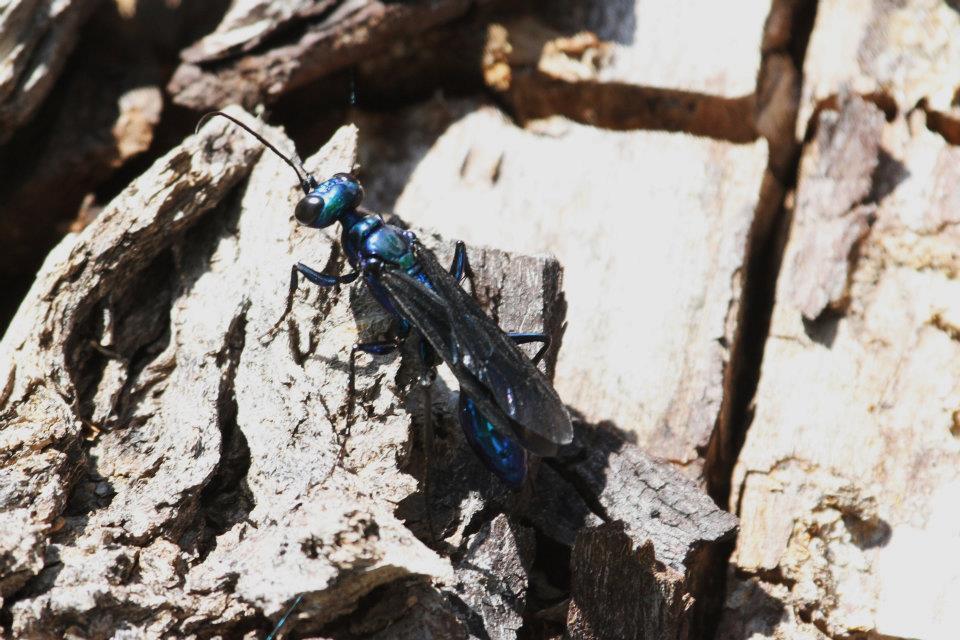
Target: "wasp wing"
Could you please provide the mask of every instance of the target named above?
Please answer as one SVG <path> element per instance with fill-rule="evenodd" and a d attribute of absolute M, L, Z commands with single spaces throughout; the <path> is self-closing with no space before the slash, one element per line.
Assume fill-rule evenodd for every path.
<path fill-rule="evenodd" d="M 559 397 L 547 379 L 503 331 L 483 311 L 478 304 L 438 262 L 432 252 L 418 244 L 416 248 L 419 265 L 432 290 L 419 279 L 395 269 L 385 269 L 380 276 L 380 281 L 393 298 L 405 317 L 419 330 L 447 364 L 457 373 L 462 369 L 470 373 L 490 394 L 504 414 L 538 439 L 557 445 L 572 442 L 573 431 L 569 416 Z"/>

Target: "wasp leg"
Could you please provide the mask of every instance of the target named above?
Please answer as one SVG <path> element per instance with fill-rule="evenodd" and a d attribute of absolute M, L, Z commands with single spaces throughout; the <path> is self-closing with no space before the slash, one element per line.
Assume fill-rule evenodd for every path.
<path fill-rule="evenodd" d="M 303 597 L 302 594 L 297 596 L 293 604 L 289 608 L 270 633 L 264 640 L 273 640 L 284 625 L 289 617 L 301 602 Z"/>
<path fill-rule="evenodd" d="M 355 271 L 342 275 L 330 275 L 321 273 L 299 262 L 291 269 L 291 291 L 295 291 L 297 284 L 297 273 L 301 274 L 311 282 L 320 286 L 334 286 L 351 283 L 359 277 L 360 271 Z"/>
<path fill-rule="evenodd" d="M 462 283 L 462 281 L 469 269 L 469 264 L 464 242 L 462 241 L 456 241 L 454 255 L 449 271 L 450 273 L 458 283 Z"/>
<path fill-rule="evenodd" d="M 299 275 L 301 274 L 314 284 L 321 286 L 336 286 L 353 282 L 359 276 L 360 272 L 356 271 L 347 274 L 335 276 L 321 273 L 299 262 L 291 267 L 291 271 L 287 297 L 284 311 L 269 332 L 275 332 L 281 323 L 289 314 L 292 309 L 294 297 L 299 284 Z"/>
<path fill-rule="evenodd" d="M 538 365 L 549 348 L 551 344 L 551 339 L 548 335 L 541 333 L 508 332 L 507 334 L 517 345 L 537 342 L 542 343 L 542 347 L 538 351 L 533 357 L 532 361 L 534 365 Z"/>

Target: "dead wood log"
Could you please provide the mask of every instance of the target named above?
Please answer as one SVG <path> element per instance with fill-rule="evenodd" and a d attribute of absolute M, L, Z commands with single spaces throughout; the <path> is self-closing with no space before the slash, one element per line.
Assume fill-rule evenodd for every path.
<path fill-rule="evenodd" d="M 61 2 L 39 2 L 35 0 L 15 0 L 5 4 L 0 17 L 0 42 L 4 43 L 0 51 L 0 144 L 6 142 L 17 128 L 29 120 L 52 88 L 76 42 L 80 28 L 98 4 L 98 0 L 69 0 Z"/>
<path fill-rule="evenodd" d="M 346 420 L 346 355 L 358 336 L 376 336 L 389 320 L 361 286 L 330 290 L 302 286 L 285 314 L 289 267 L 297 258 L 329 272 L 344 268 L 334 232 L 297 228 L 289 219 L 297 193 L 290 169 L 271 154 L 259 159 L 259 145 L 234 128 L 212 122 L 127 187 L 82 233 L 69 237 L 51 255 L 0 347 L 6 373 L 1 397 L 0 584 L 4 624 L 13 635 L 36 637 L 133 635 L 207 637 L 266 631 L 298 593 L 306 597 L 293 622 L 300 633 L 378 637 L 512 637 L 525 624 L 565 625 L 567 596 L 571 621 L 599 615 L 592 601 L 604 588 L 591 586 L 609 563 L 623 561 L 642 569 L 646 592 L 671 593 L 646 605 L 680 638 L 697 637 L 693 606 L 699 581 L 711 573 L 704 561 L 729 535 L 735 522 L 668 465 L 654 462 L 613 432 L 578 429 L 578 441 L 562 457 L 542 464 L 525 490 L 513 495 L 486 472 L 466 446 L 455 420 L 456 384 L 449 376 L 438 378 L 429 407 L 437 427 L 433 450 L 424 452 L 420 436 L 424 397 L 410 386 L 417 373 L 409 357 L 359 362 L 357 410 L 343 464 L 337 465 L 338 440 Z M 564 308 L 557 261 L 473 248 L 473 291 L 505 327 L 547 330 L 558 339 Z M 321 176 L 354 167 L 357 129 L 345 127 L 306 165 Z M 621 551 L 600 543 L 611 526 L 620 533 Z M 422 233 L 421 238 L 448 257 L 450 243 Z M 266 129 L 268 137 L 289 148 L 280 130 Z"/>
<path fill-rule="evenodd" d="M 247 0 L 234 3 L 216 30 L 182 52 L 182 63 L 169 83 L 168 89 L 176 103 L 198 110 L 206 110 L 237 102 L 248 107 L 275 101 L 281 95 L 342 68 L 350 66 L 404 38 L 412 38 L 422 31 L 461 16 L 474 4 L 473 0 L 452 0 L 403 2 L 326 0 L 319 2 L 304 0 L 280 4 L 263 0 Z"/>
<path fill-rule="evenodd" d="M 816 138 L 806 146 L 798 183 L 797 224 L 787 246 L 756 399 L 756 413 L 734 475 L 733 504 L 742 519 L 721 638 L 768 637 L 950 637 L 960 621 L 949 601 L 957 592 L 960 564 L 949 550 L 959 543 L 954 506 L 960 498 L 958 428 L 960 361 L 960 287 L 957 283 L 960 197 L 960 150 L 926 126 L 922 110 L 886 123 L 879 108 L 854 97 L 840 104 L 841 112 L 820 111 Z M 814 234 L 834 239 L 838 217 L 818 215 L 829 210 L 845 219 L 866 207 L 873 212 L 862 224 L 856 247 L 810 240 Z M 844 299 L 844 305 L 811 318 L 808 296 L 796 297 L 797 283 L 824 282 L 826 273 L 833 293 L 817 299 Z M 822 162 L 831 155 L 830 171 L 824 173 Z"/>

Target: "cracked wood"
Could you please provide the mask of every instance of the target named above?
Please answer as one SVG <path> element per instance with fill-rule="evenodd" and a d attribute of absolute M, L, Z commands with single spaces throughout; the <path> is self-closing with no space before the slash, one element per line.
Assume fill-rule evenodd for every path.
<path fill-rule="evenodd" d="M 216 30 L 182 52 L 182 62 L 167 87 L 177 103 L 198 110 L 214 109 L 228 104 L 239 103 L 251 108 L 263 102 L 273 102 L 281 95 L 340 69 L 352 65 L 398 41 L 463 15 L 474 2 L 470 0 L 388 2 L 381 0 L 327 0 L 318 3 L 306 0 L 281 4 L 259 0 L 244 0 L 233 5 Z"/>
<path fill-rule="evenodd" d="M 354 340 L 382 333 L 388 319 L 361 285 L 335 289 L 300 286 L 288 314 L 285 299 L 290 264 L 299 259 L 330 273 L 345 268 L 335 231 L 300 228 L 290 222 L 297 186 L 288 167 L 246 135 L 222 122 L 211 122 L 132 183 L 84 231 L 65 240 L 51 255 L 0 347 L 10 365 L 3 394 L 3 502 L 15 507 L 4 512 L 0 579 L 5 617 L 14 635 L 59 634 L 78 624 L 90 634 L 130 629 L 148 635 L 202 636 L 266 631 L 298 593 L 306 596 L 293 621 L 300 633 L 336 634 L 349 627 L 374 637 L 385 632 L 506 637 L 532 619 L 551 628 L 565 625 L 564 594 L 571 595 L 570 612 L 597 612 L 584 591 L 569 591 L 620 557 L 576 551 L 570 584 L 542 568 L 569 554 L 570 545 L 610 522 L 623 521 L 623 557 L 646 568 L 649 587 L 683 599 L 653 599 L 649 605 L 670 628 L 696 628 L 691 607 L 710 568 L 704 549 L 719 549 L 735 522 L 666 464 L 654 462 L 615 434 L 579 436 L 589 451 L 543 465 L 524 492 L 509 493 L 485 470 L 466 445 L 456 421 L 456 384 L 447 373 L 437 379 L 430 405 L 437 432 L 432 451 L 424 451 L 420 434 L 424 397 L 410 386 L 418 374 L 411 358 L 360 359 L 357 406 L 344 464 L 336 467 L 339 438 L 345 436 L 346 357 Z M 511 330 L 547 330 L 559 342 L 565 309 L 557 261 L 473 247 L 471 287 Z M 344 126 L 307 165 L 320 176 L 353 169 L 357 130 Z M 452 243 L 422 232 L 423 241 L 448 260 Z M 292 146 L 278 129 L 262 128 L 282 149 Z M 618 510 L 619 501 L 657 511 L 649 523 L 645 509 Z M 655 571 L 649 559 L 669 565 L 668 573 Z"/>

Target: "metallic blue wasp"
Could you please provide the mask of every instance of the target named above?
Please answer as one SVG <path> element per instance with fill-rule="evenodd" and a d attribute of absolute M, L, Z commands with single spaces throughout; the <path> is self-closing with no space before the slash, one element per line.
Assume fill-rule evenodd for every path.
<path fill-rule="evenodd" d="M 385 223 L 382 218 L 360 208 L 364 191 L 355 176 L 340 173 L 320 183 L 254 131 L 228 114 L 214 111 L 203 119 L 220 114 L 247 130 L 295 170 L 304 195 L 295 207 L 295 217 L 300 224 L 321 229 L 340 222 L 341 242 L 352 271 L 342 275 L 323 274 L 300 262 L 291 270 L 291 295 L 301 275 L 318 286 L 328 287 L 351 283 L 362 277 L 372 295 L 395 319 L 390 335 L 385 340 L 355 344 L 351 351 L 348 402 L 353 403 L 355 374 L 354 361 L 357 351 L 380 356 L 395 352 L 412 330 L 419 339 L 419 351 L 427 373 L 421 379 L 426 386 L 432 381 L 435 368 L 442 360 L 453 371 L 460 385 L 459 420 L 470 445 L 485 465 L 511 488 L 520 488 L 527 474 L 527 451 L 543 456 L 555 456 L 559 447 L 572 441 L 573 430 L 568 413 L 555 390 L 536 366 L 550 345 L 549 337 L 540 333 L 505 333 L 484 313 L 474 299 L 460 286 L 469 267 L 464 244 L 458 241 L 450 269 L 444 269 L 410 231 Z M 527 358 L 516 345 L 527 343 L 543 343 L 533 360 Z"/>

